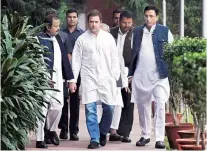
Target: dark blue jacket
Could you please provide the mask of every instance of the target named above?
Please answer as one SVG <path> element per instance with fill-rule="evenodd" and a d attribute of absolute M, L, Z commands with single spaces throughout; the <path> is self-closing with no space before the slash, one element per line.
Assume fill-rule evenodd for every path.
<path fill-rule="evenodd" d="M 72 72 L 71 66 L 68 58 L 66 49 L 59 35 L 56 35 L 56 38 L 59 44 L 62 56 L 62 73 L 63 77 L 59 77 L 64 79 L 66 80 L 69 80 L 74 78 L 74 76 Z M 38 38 L 40 42 L 40 44 L 48 47 L 49 54 L 48 52 L 44 54 L 44 56 L 45 58 L 49 58 L 50 60 L 45 59 L 45 61 L 48 65 L 49 66 L 47 66 L 50 72 L 52 78 L 53 74 L 53 72 L 52 72 L 54 64 L 54 49 L 53 42 L 49 40 L 43 39 L 41 38 L 51 38 L 49 37 L 51 36 L 46 33 L 40 33 L 38 36 Z"/>
<path fill-rule="evenodd" d="M 165 42 L 168 42 L 168 27 L 158 24 L 157 24 L 153 33 L 152 38 L 154 49 L 156 61 L 157 68 L 159 73 L 160 79 L 164 79 L 164 78 L 168 77 L 168 70 L 166 62 L 164 61 L 163 48 Z M 141 42 L 142 44 L 143 29 L 145 26 L 146 25 L 141 25 L 143 26 L 136 27 L 133 32 L 134 37 L 133 38 L 133 53 L 132 62 L 130 67 L 129 76 L 133 76 L 136 69 L 137 62 L 139 57 Z"/>

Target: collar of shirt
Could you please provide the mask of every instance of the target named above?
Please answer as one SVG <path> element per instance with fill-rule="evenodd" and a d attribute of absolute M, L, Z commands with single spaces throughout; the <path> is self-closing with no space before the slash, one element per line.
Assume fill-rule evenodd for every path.
<path fill-rule="evenodd" d="M 77 31 L 81 33 L 81 29 L 80 28 L 76 26 L 75 30 L 72 32 L 69 31 L 68 28 L 63 29 L 63 31 L 65 31 L 69 33 L 73 33 Z"/>
<path fill-rule="evenodd" d="M 93 34 L 90 30 L 88 30 L 91 35 L 95 37 L 97 37 L 100 33 L 102 30 L 100 28 L 97 35 Z"/>
<path fill-rule="evenodd" d="M 117 32 L 121 35 L 124 35 L 128 33 L 130 31 L 128 31 L 124 33 L 123 34 L 119 26 L 119 31 Z"/>
<path fill-rule="evenodd" d="M 153 33 L 156 27 L 156 24 L 152 26 L 149 32 L 149 30 L 148 30 L 146 26 L 143 28 L 143 32 L 146 33 Z"/>
<path fill-rule="evenodd" d="M 51 36 L 49 33 L 45 33 L 45 34 L 47 37 L 38 36 L 42 39 L 52 41 L 54 42 L 55 40 L 55 36 Z"/>

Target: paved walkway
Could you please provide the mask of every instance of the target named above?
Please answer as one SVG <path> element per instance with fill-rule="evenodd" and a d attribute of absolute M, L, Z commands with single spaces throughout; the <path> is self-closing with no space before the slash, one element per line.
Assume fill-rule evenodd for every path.
<path fill-rule="evenodd" d="M 132 131 L 130 135 L 130 137 L 132 140 L 132 142 L 130 143 L 114 142 L 110 142 L 108 141 L 105 147 L 101 147 L 97 150 L 159 150 L 154 148 L 155 143 L 154 136 L 154 132 L 152 132 L 151 142 L 145 146 L 143 147 L 136 147 L 136 142 L 140 137 L 140 131 L 137 111 L 137 107 L 135 106 L 134 118 L 134 122 Z M 59 146 L 49 145 L 47 150 L 87 150 L 87 147 L 89 143 L 89 137 L 85 122 L 85 114 L 84 107 L 85 106 L 81 105 L 80 114 L 80 122 L 79 127 L 80 131 L 79 131 L 78 135 L 80 139 L 79 141 L 75 141 L 63 140 L 60 141 L 60 145 Z M 36 141 L 35 140 L 35 134 L 33 133 L 31 133 L 31 139 L 29 144 L 27 145 L 26 149 L 29 150 L 44 150 L 35 148 Z M 59 132 L 58 130 L 58 134 L 59 136 Z"/>

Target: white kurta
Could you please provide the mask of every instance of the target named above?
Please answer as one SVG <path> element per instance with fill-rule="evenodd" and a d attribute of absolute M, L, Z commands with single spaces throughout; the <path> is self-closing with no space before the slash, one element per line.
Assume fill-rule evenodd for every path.
<path fill-rule="evenodd" d="M 63 103 L 63 92 L 62 65 L 62 57 L 60 48 L 58 43 L 55 37 L 51 37 L 53 38 L 44 38 L 53 42 L 54 50 L 54 63 L 53 70 L 56 70 L 53 73 L 52 81 L 54 82 L 54 88 L 59 90 L 61 92 L 46 90 L 46 95 L 44 96 L 47 101 L 50 102 L 50 108 L 48 108 L 48 104 L 45 103 L 45 106 L 42 107 L 43 114 L 46 118 L 43 119 L 43 121 L 39 121 L 38 119 L 37 123 L 38 125 L 36 129 L 36 137 L 37 141 L 43 141 L 44 139 L 44 132 L 45 120 L 46 122 L 46 128 L 51 131 L 56 131 L 58 127 L 58 123 L 59 123 L 62 111 Z M 59 101 L 59 102 L 56 100 L 57 98 Z"/>
<path fill-rule="evenodd" d="M 41 37 L 41 38 L 46 40 L 54 42 L 53 43 L 54 50 L 54 54 L 53 71 L 54 69 L 52 80 L 54 83 L 54 89 L 58 89 L 60 92 L 53 91 L 49 90 L 46 90 L 45 100 L 46 98 L 46 100 L 51 102 L 58 103 L 57 100 L 53 99 L 55 98 L 59 100 L 59 101 L 63 106 L 63 83 L 62 66 L 62 56 L 61 52 L 60 47 L 56 38 L 54 36 L 50 38 L 45 38 Z M 37 37 L 34 37 L 38 40 L 36 41 L 39 41 Z M 48 76 L 50 77 L 50 75 L 48 72 Z M 52 98 L 53 96 L 54 98 Z"/>
<path fill-rule="evenodd" d="M 127 32 L 123 34 L 119 28 L 117 42 L 117 47 L 119 59 L 120 68 L 121 76 L 122 85 L 121 87 L 117 87 L 116 90 L 116 98 L 114 104 L 114 105 L 118 105 L 122 107 L 123 107 L 123 101 L 121 93 L 121 88 L 128 87 L 128 79 L 127 77 L 128 73 L 128 69 L 129 68 L 125 67 L 125 64 L 123 56 L 123 51 L 125 39 L 128 32 Z"/>
<path fill-rule="evenodd" d="M 139 116 L 139 120 L 141 131 L 141 137 L 144 137 L 146 139 L 150 138 L 151 134 L 151 101 L 155 99 L 156 101 L 155 113 L 154 122 L 155 137 L 156 141 L 164 141 L 165 127 L 165 103 L 168 99 L 169 98 L 170 90 L 168 78 L 162 79 L 159 78 L 159 74 L 157 69 L 154 50 L 153 46 L 152 37 L 153 32 L 155 28 L 155 26 L 153 26 L 149 32 L 146 27 L 143 30 L 143 35 L 142 40 L 139 57 L 137 63 L 136 69 L 133 77 L 132 84 L 132 93 L 131 100 L 133 103 L 137 103 L 138 110 Z M 173 40 L 172 34 L 168 31 L 168 40 L 169 42 Z"/>
<path fill-rule="evenodd" d="M 154 97 L 162 97 L 161 99 L 165 100 L 166 102 L 168 99 L 170 94 L 170 90 L 168 78 L 162 79 L 159 78 L 159 73 L 157 69 L 155 57 L 153 44 L 152 39 L 152 35 L 155 28 L 155 26 L 153 26 L 150 31 L 145 27 L 144 26 L 143 33 L 142 41 L 141 45 L 139 57 L 137 63 L 136 69 L 133 77 L 132 84 L 132 90 L 131 102 L 136 103 L 140 102 L 141 101 L 146 102 L 144 101 L 154 100 Z M 156 86 L 163 88 L 161 93 L 159 92 L 155 92 L 153 91 Z M 173 41 L 173 37 L 170 31 L 168 33 L 168 41 L 171 42 Z"/>
<path fill-rule="evenodd" d="M 61 102 L 59 103 L 63 104 L 64 100 L 63 102 L 63 83 L 62 66 L 62 57 L 60 48 L 56 38 L 54 37 L 53 36 L 54 43 L 53 41 L 54 51 L 54 63 L 53 70 L 56 72 L 53 72 L 53 76 L 52 79 L 55 83 L 54 85 L 54 89 L 58 89 L 60 92 L 53 91 L 52 93 L 52 97 L 53 96 Z M 54 102 L 54 101 L 58 102 L 57 101 L 53 99 L 50 101 Z"/>
<path fill-rule="evenodd" d="M 111 105 L 114 105 L 114 102 L 116 94 L 115 89 L 116 85 L 116 81 L 120 75 L 120 71 L 118 53 L 116 46 L 115 41 L 111 34 L 104 31 L 100 30 L 97 36 L 96 36 L 88 30 L 79 37 L 76 42 L 74 48 L 72 58 L 72 68 L 75 82 L 77 81 L 78 75 L 80 71 L 81 78 L 82 92 L 81 96 L 83 104 L 87 104 L 100 100 L 104 103 Z"/>
<path fill-rule="evenodd" d="M 53 41 L 54 51 L 54 61 L 53 70 L 56 72 L 53 72 L 52 80 L 54 83 L 54 89 L 57 89 L 61 92 L 53 91 L 47 91 L 47 92 L 49 96 L 49 97 L 46 99 L 52 103 L 50 104 L 56 103 L 54 104 L 59 103 L 56 101 L 58 100 L 61 104 L 63 105 L 63 83 L 62 66 L 62 57 L 60 48 L 58 43 L 55 37 L 52 37 L 51 40 Z M 56 100 L 55 100 L 54 98 L 55 98 L 58 99 Z M 52 97 L 53 97 L 55 97 L 53 98 Z"/>
<path fill-rule="evenodd" d="M 128 77 L 127 79 L 128 73 L 128 69 L 129 68 L 125 67 L 125 64 L 123 56 L 123 52 L 125 40 L 126 36 L 128 32 L 124 33 L 121 32 L 120 27 L 118 33 L 117 45 L 118 53 L 119 53 L 120 65 L 121 76 L 122 84 L 122 88 L 124 87 L 128 87 Z"/>

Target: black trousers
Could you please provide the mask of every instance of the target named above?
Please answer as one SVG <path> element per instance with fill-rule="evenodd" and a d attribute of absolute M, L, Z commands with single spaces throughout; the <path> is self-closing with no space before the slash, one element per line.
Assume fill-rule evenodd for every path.
<path fill-rule="evenodd" d="M 122 109 L 121 117 L 118 130 L 117 133 L 122 136 L 127 137 L 129 137 L 130 133 L 132 129 L 134 113 L 134 103 L 129 102 L 131 101 L 131 93 L 126 92 L 125 89 L 123 89 L 121 90 L 124 106 Z"/>
<path fill-rule="evenodd" d="M 79 126 L 78 128 L 79 122 L 79 115 L 80 101 L 78 92 L 79 90 L 79 84 L 77 84 L 77 89 L 75 93 L 71 93 L 69 94 L 70 96 L 69 100 L 70 106 L 70 123 L 68 124 L 69 119 L 68 116 L 68 112 L 69 106 L 67 99 L 68 99 L 66 90 L 68 90 L 65 86 L 64 89 L 64 106 L 63 106 L 61 118 L 58 127 L 60 129 L 68 132 L 68 126 L 69 124 L 69 129 L 70 135 L 73 134 L 77 134 L 79 131 Z"/>
<path fill-rule="evenodd" d="M 79 86 L 81 85 L 77 85 L 77 89 L 75 93 L 70 93 L 70 119 L 69 130 L 70 134 L 77 134 L 79 131 L 79 120 L 80 104 L 80 100 L 78 92 L 79 90 Z"/>

